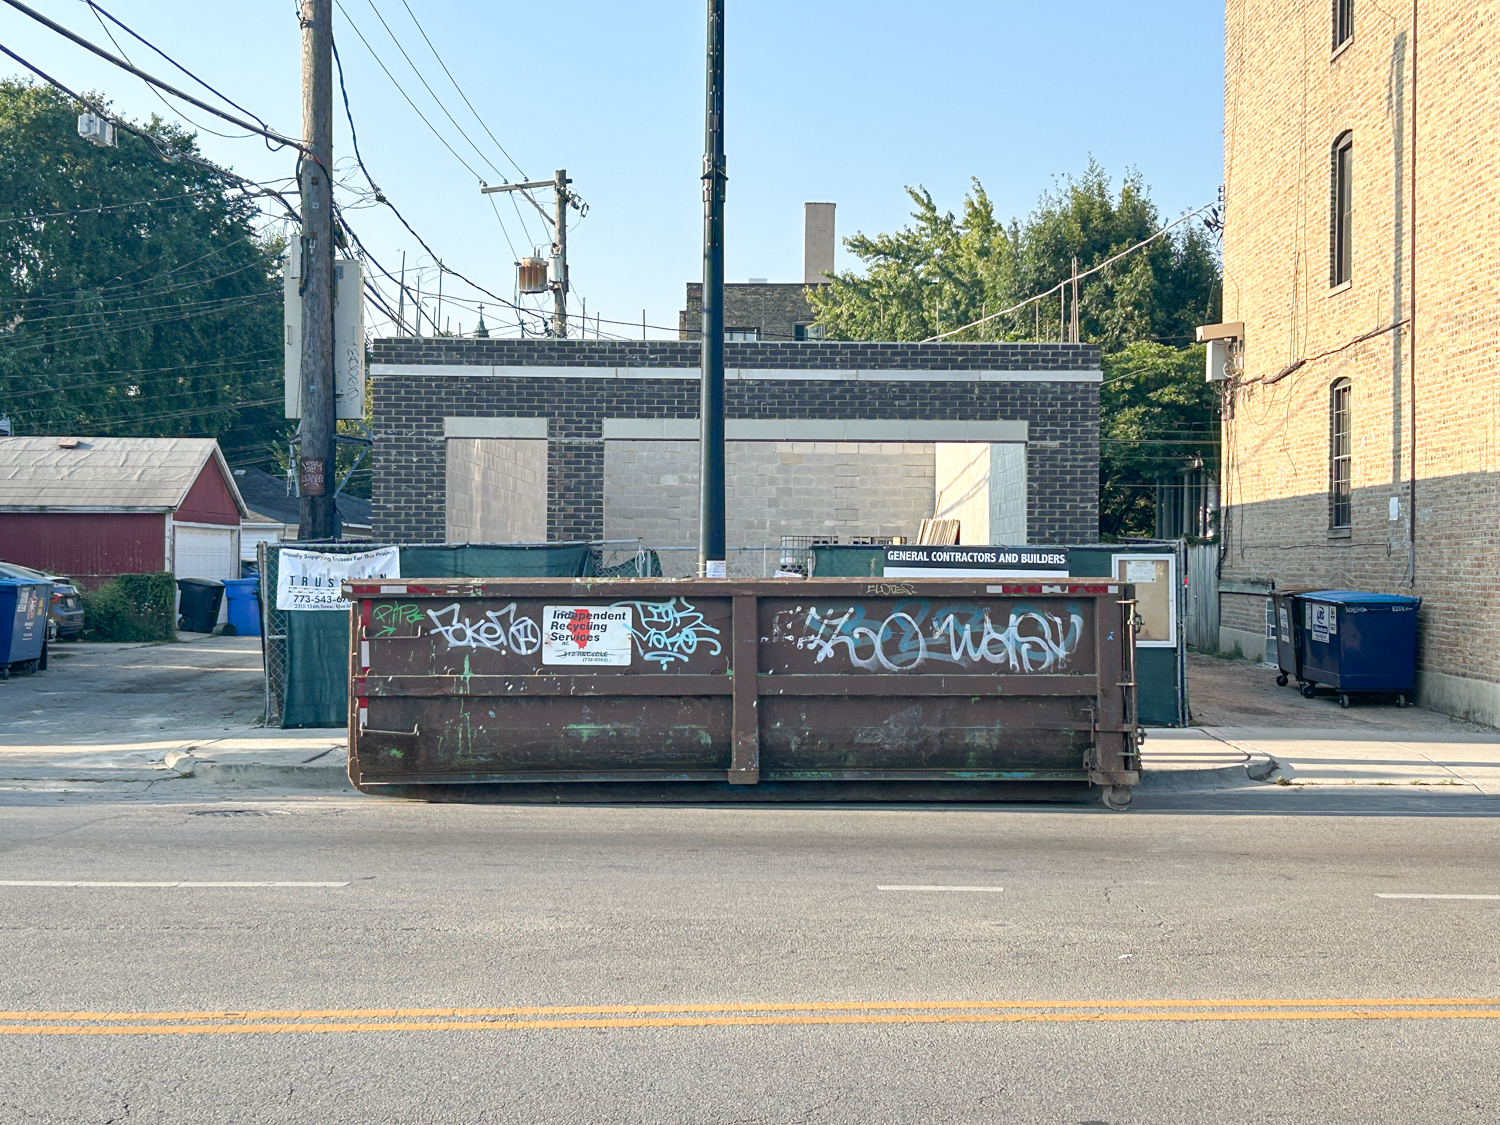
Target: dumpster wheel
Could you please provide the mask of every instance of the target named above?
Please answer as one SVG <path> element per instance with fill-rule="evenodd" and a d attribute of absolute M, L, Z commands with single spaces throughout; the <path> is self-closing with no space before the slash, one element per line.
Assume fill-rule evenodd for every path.
<path fill-rule="evenodd" d="M 1129 808 L 1132 798 L 1132 788 L 1125 786 L 1116 786 L 1108 785 L 1103 787 L 1101 799 L 1103 804 L 1108 808 L 1114 811 L 1124 811 Z"/>
<path fill-rule="evenodd" d="M 1288 682 L 1288 676 L 1284 673 L 1277 676 L 1276 682 L 1278 686 L 1283 687 L 1287 686 Z"/>

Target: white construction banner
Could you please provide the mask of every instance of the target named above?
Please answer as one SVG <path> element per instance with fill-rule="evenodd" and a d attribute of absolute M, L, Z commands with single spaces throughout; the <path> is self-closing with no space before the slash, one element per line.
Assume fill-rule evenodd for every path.
<path fill-rule="evenodd" d="M 400 577 L 399 548 L 393 546 L 358 553 L 340 554 L 284 549 L 279 552 L 276 597 L 276 609 L 286 611 L 331 611 L 348 612 L 350 603 L 341 597 L 341 584 L 347 580 Z"/>
<path fill-rule="evenodd" d="M 543 665 L 627 666 L 631 664 L 633 613 L 632 607 L 544 606 L 543 639 Z"/>

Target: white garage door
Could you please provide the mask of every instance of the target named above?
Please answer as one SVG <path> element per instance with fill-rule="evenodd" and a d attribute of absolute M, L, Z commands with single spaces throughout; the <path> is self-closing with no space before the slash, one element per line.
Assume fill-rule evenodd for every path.
<path fill-rule="evenodd" d="M 174 555 L 173 574 L 179 578 L 207 578 L 220 580 L 239 577 L 238 538 L 237 529 L 192 527 L 174 524 Z M 221 601 L 219 622 L 227 621 L 227 604 Z"/>
<path fill-rule="evenodd" d="M 179 577 L 225 579 L 238 577 L 239 565 L 235 528 L 212 529 L 175 525 L 174 530 L 175 547 L 174 556 L 174 576 Z"/>

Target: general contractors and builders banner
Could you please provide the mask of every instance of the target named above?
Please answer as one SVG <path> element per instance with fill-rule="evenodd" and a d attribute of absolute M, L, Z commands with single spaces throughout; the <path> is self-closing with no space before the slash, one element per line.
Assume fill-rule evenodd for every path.
<path fill-rule="evenodd" d="M 885 549 L 884 577 L 1067 579 L 1071 570 L 1069 548 L 984 546 L 929 546 L 925 547 L 893 546 Z"/>
<path fill-rule="evenodd" d="M 400 577 L 400 548 L 392 546 L 354 554 L 337 554 L 289 549 L 280 550 L 276 592 L 276 609 L 286 611 L 336 611 L 348 613 L 349 603 L 341 598 L 341 584 L 347 580 Z"/>

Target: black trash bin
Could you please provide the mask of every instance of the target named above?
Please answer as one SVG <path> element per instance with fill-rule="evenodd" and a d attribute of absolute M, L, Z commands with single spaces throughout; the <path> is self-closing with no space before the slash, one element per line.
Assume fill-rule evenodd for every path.
<path fill-rule="evenodd" d="M 1301 621 L 1300 596 L 1307 591 L 1277 591 L 1272 594 L 1278 670 L 1277 682 L 1278 686 L 1287 686 L 1289 679 L 1295 679 L 1299 685 L 1304 682 L 1303 667 L 1303 649 L 1300 641 Z"/>
<path fill-rule="evenodd" d="M 210 633 L 216 624 L 225 589 L 221 581 L 210 579 L 184 578 L 177 581 L 180 593 L 178 628 L 186 631 Z"/>

